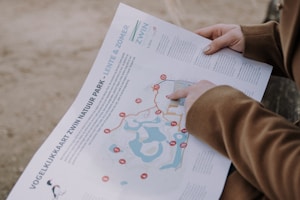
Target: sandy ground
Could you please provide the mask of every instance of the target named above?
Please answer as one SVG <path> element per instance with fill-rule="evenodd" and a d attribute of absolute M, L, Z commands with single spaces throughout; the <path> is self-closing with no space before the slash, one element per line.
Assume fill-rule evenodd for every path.
<path fill-rule="evenodd" d="M 0 0 L 0 131 L 0 199 L 5 199 L 11 189 L 35 152 L 51 132 L 71 104 L 85 79 L 100 47 L 106 32 L 109 26 L 119 1 L 115 0 Z M 175 23 L 180 23 L 185 28 L 191 30 L 204 26 L 216 23 L 260 23 L 264 18 L 268 0 L 182 0 L 178 13 L 174 15 L 169 11 L 174 9 L 167 9 L 165 3 L 173 0 L 155 0 L 151 1 L 133 0 L 124 0 L 123 2 L 163 19 Z"/>

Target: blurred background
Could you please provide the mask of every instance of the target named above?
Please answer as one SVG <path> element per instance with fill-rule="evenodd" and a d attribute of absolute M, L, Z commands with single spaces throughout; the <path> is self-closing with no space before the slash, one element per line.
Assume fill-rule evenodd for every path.
<path fill-rule="evenodd" d="M 114 0 L 0 0 L 0 126 L 0 198 L 4 200 L 35 152 L 48 136 L 70 106 L 80 89 L 94 61 L 120 1 Z M 169 22 L 176 24 L 192 31 L 200 27 L 218 23 L 254 24 L 263 22 L 266 16 L 269 0 L 181 0 L 155 0 L 151 1 L 133 0 L 124 0 L 123 2 Z"/>

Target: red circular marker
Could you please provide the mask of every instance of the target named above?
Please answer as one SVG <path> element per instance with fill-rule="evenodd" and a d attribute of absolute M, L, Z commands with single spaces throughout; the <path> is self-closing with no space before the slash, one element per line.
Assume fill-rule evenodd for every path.
<path fill-rule="evenodd" d="M 177 126 L 177 122 L 176 121 L 172 121 L 171 124 L 171 126 Z"/>
<path fill-rule="evenodd" d="M 163 112 L 160 110 L 156 110 L 155 113 L 157 115 L 161 114 Z"/>
<path fill-rule="evenodd" d="M 187 129 L 185 128 L 184 128 L 180 131 L 183 133 L 187 133 Z"/>
<path fill-rule="evenodd" d="M 103 176 L 102 179 L 103 182 L 108 182 L 109 181 L 109 177 L 107 176 Z"/>
<path fill-rule="evenodd" d="M 126 116 L 125 112 L 120 112 L 122 113 L 119 113 L 120 118 L 121 117 L 125 117 Z"/>
<path fill-rule="evenodd" d="M 134 101 L 137 103 L 141 103 L 142 101 L 142 99 L 140 98 L 138 98 Z"/>
<path fill-rule="evenodd" d="M 120 159 L 119 162 L 121 164 L 126 164 L 126 160 L 124 159 Z"/>
<path fill-rule="evenodd" d="M 162 80 L 166 80 L 167 77 L 166 74 L 161 74 L 160 79 Z"/>
<path fill-rule="evenodd" d="M 104 129 L 104 133 L 108 134 L 109 133 L 112 131 L 109 129 Z"/>
<path fill-rule="evenodd" d="M 148 178 L 148 174 L 147 173 L 143 173 L 140 175 L 141 179 L 145 179 Z"/>
<path fill-rule="evenodd" d="M 172 140 L 174 141 L 171 141 L 169 142 L 170 146 L 175 146 L 176 145 L 176 141 Z"/>
<path fill-rule="evenodd" d="M 181 148 L 186 148 L 187 147 L 187 143 L 186 142 L 182 142 L 180 145 Z"/>
<path fill-rule="evenodd" d="M 120 152 L 120 148 L 118 147 L 114 147 L 113 151 L 116 153 L 119 153 Z"/>
<path fill-rule="evenodd" d="M 155 84 L 153 87 L 154 90 L 159 90 L 160 89 L 160 85 L 159 84 Z"/>

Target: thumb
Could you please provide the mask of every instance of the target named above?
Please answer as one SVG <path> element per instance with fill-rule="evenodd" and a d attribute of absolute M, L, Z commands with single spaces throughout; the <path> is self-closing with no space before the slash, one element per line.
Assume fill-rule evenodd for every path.
<path fill-rule="evenodd" d="M 227 33 L 211 41 L 211 43 L 202 51 L 206 54 L 209 55 L 214 53 L 226 47 L 227 47 L 238 52 L 243 52 L 244 46 L 242 37 L 234 36 L 231 34 Z"/>
<path fill-rule="evenodd" d="M 229 34 L 225 34 L 211 41 L 211 43 L 203 50 L 205 54 L 209 55 L 215 53 L 220 50 L 226 47 L 228 47 L 235 41 L 232 41 L 232 39 Z"/>

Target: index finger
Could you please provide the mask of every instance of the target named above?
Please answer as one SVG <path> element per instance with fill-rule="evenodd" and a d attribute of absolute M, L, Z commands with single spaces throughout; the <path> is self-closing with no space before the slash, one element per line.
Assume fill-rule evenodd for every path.
<path fill-rule="evenodd" d="M 187 88 L 183 88 L 183 89 L 176 90 L 176 91 L 168 95 L 167 96 L 168 99 L 175 100 L 182 98 L 185 98 L 188 94 L 188 90 Z"/>

